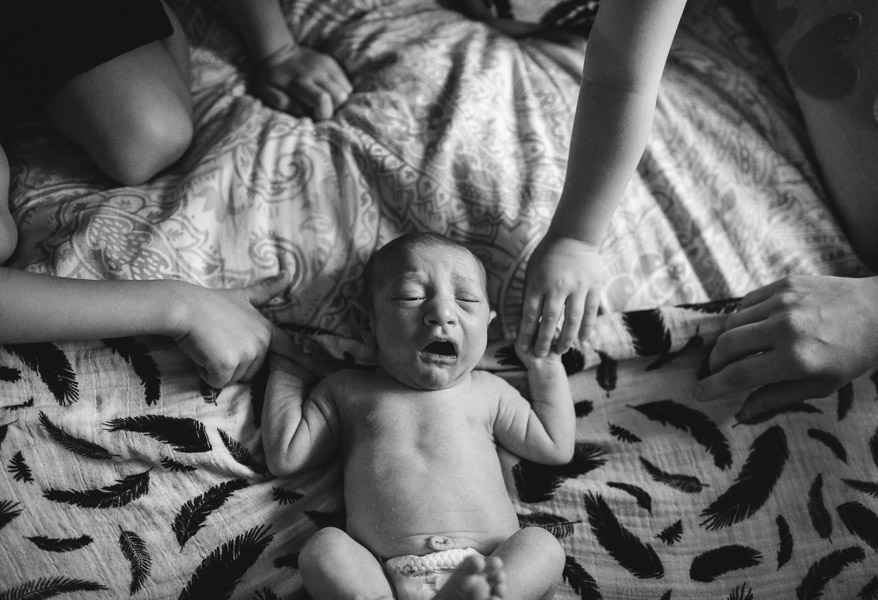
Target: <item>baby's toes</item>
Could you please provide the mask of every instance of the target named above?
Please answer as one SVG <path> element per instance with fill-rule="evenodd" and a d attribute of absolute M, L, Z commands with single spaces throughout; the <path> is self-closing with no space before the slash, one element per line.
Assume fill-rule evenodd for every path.
<path fill-rule="evenodd" d="M 485 571 L 485 577 L 487 582 L 490 587 L 491 600 L 495 599 L 500 600 L 506 597 L 505 572 L 502 560 L 498 557 L 489 557 L 486 562 Z"/>

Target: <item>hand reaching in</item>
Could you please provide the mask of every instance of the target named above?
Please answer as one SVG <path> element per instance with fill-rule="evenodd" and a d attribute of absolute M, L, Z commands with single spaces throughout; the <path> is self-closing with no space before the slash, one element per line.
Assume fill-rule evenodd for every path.
<path fill-rule="evenodd" d="M 527 268 L 523 313 L 517 343 L 520 348 L 528 349 L 532 346 L 536 357 L 543 357 L 548 354 L 559 322 L 563 315 L 563 322 L 557 344 L 557 353 L 562 354 L 568 350 L 576 339 L 585 340 L 589 336 L 595 320 L 603 284 L 603 276 L 598 247 L 570 238 L 555 236 L 550 233 L 540 242 L 530 259 Z"/>
<path fill-rule="evenodd" d="M 286 335 L 255 309 L 284 292 L 290 283 L 290 276 L 286 271 L 241 289 L 219 290 L 192 285 L 186 288 L 181 315 L 173 338 L 184 353 L 196 363 L 200 376 L 210 385 L 217 388 L 239 381 L 247 381 L 255 375 L 262 365 L 269 347 L 276 347 L 285 354 L 289 354 L 288 346 L 292 343 Z"/>
<path fill-rule="evenodd" d="M 283 111 L 298 117 L 308 115 L 317 120 L 329 119 L 349 97 L 353 90 L 352 86 L 342 68 L 333 57 L 302 46 L 286 46 L 260 62 L 255 72 L 254 93 L 270 107 Z"/>
<path fill-rule="evenodd" d="M 828 396 L 853 379 L 878 366 L 878 277 L 857 279 L 823 276 L 811 277 L 790 277 L 753 291 L 744 298 L 740 310 L 729 317 L 725 332 L 720 335 L 709 359 L 711 375 L 700 382 L 696 389 L 696 399 L 711 400 L 730 393 L 756 388 L 745 400 L 737 415 L 739 421 L 807 399 Z"/>

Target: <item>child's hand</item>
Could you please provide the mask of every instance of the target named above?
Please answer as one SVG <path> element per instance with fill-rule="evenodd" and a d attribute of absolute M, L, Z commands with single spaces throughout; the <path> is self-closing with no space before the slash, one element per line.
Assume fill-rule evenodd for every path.
<path fill-rule="evenodd" d="M 354 89 L 342 68 L 333 57 L 302 46 L 286 46 L 279 51 L 263 60 L 257 68 L 254 86 L 254 93 L 269 106 L 298 117 L 309 115 L 318 120 L 329 119 L 348 98 Z"/>
<path fill-rule="evenodd" d="M 200 376 L 211 386 L 220 388 L 228 384 L 251 379 L 261 367 L 274 335 L 280 338 L 286 335 L 279 330 L 254 307 L 264 304 L 284 291 L 290 283 L 290 275 L 284 271 L 276 275 L 241 289 L 227 290 L 217 290 L 193 285 L 186 288 L 178 324 L 172 336 L 183 352 L 196 363 Z"/>
<path fill-rule="evenodd" d="M 532 346 L 525 348 L 520 344 L 516 344 L 515 347 L 516 354 L 525 368 L 529 372 L 555 364 L 561 365 L 561 354 L 556 347 L 550 348 L 545 356 L 537 356 L 534 351 L 534 347 Z"/>
<path fill-rule="evenodd" d="M 563 324 L 556 346 L 557 353 L 564 354 L 577 338 L 584 341 L 588 338 L 595 320 L 603 284 L 603 272 L 597 247 L 577 240 L 548 233 L 539 244 L 532 255 L 527 266 L 525 295 L 523 305 L 523 313 L 517 343 L 520 349 L 532 349 L 537 357 L 548 355 L 560 319 L 563 314 Z"/>

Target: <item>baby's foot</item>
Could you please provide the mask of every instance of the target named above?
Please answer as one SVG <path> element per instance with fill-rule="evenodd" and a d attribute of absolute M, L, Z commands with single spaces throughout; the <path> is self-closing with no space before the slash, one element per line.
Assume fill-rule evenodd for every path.
<path fill-rule="evenodd" d="M 437 593 L 433 600 L 502 600 L 505 596 L 505 573 L 503 569 L 502 560 L 496 557 L 490 557 L 486 559 L 478 555 L 470 555 L 457 567 L 448 580 Z"/>

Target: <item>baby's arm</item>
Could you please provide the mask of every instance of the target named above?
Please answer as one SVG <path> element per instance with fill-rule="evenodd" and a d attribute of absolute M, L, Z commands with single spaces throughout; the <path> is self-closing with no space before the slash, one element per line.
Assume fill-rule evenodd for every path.
<path fill-rule="evenodd" d="M 331 398 L 329 383 L 325 379 L 308 393 L 308 386 L 315 377 L 288 357 L 273 353 L 270 357 L 270 373 L 266 390 L 262 419 L 263 442 L 269 470 L 276 476 L 286 476 L 319 465 L 328 460 L 339 442 L 340 424 L 335 405 Z"/>
<path fill-rule="evenodd" d="M 254 93 L 271 107 L 298 116 L 308 114 L 317 119 L 328 119 L 349 97 L 353 89 L 343 69 L 333 57 L 297 44 L 288 27 L 278 0 L 226 0 L 226 5 L 246 41 L 250 55 L 256 63 Z"/>
<path fill-rule="evenodd" d="M 519 351 L 519 355 L 526 367 L 531 400 L 530 404 L 514 388 L 502 380 L 497 414 L 493 429 L 496 438 L 506 449 L 520 457 L 544 464 L 565 464 L 571 460 L 574 450 L 576 421 L 571 392 L 566 373 L 557 352 L 551 352 L 545 358 Z"/>
<path fill-rule="evenodd" d="M 200 374 L 211 386 L 220 387 L 232 382 L 251 378 L 261 366 L 270 344 L 281 345 L 288 339 L 254 308 L 283 292 L 289 284 L 289 275 L 284 272 L 245 288 L 230 290 L 215 290 L 179 281 L 166 280 L 146 281 L 90 281 L 48 276 L 0 267 L 0 344 L 108 338 L 147 335 L 162 335 L 172 337 L 184 353 L 196 363 Z"/>

